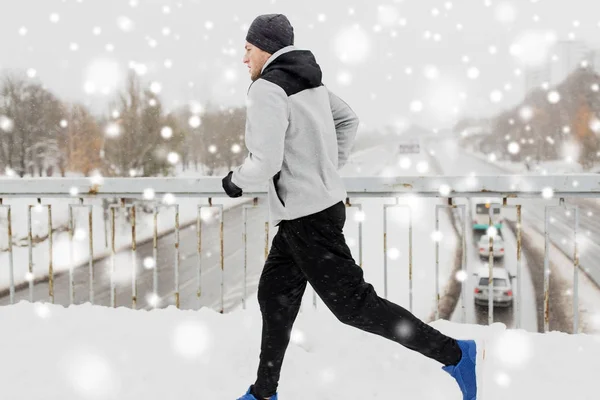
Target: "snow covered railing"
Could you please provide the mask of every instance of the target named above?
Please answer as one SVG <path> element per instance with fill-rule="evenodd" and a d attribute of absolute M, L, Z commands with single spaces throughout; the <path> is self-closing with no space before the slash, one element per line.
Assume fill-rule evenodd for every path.
<path fill-rule="evenodd" d="M 384 197 L 408 195 L 417 195 L 421 197 L 494 197 L 521 198 L 562 197 L 600 197 L 600 174 L 572 174 L 539 176 L 523 175 L 476 176 L 412 176 L 390 177 L 344 177 L 345 186 L 350 197 Z M 158 195 L 171 194 L 184 197 L 223 197 L 224 193 L 221 184 L 221 177 L 182 178 L 44 178 L 0 179 L 0 197 L 110 197 L 143 198 L 146 190 L 150 188 Z M 266 194 L 266 185 L 245 191 L 245 197 L 260 197 Z"/>
<path fill-rule="evenodd" d="M 153 211 L 154 226 L 153 239 L 155 264 L 157 259 L 157 216 L 162 208 L 173 208 L 175 212 L 175 238 L 174 250 L 175 270 L 173 294 L 177 308 L 180 303 L 179 262 L 179 205 L 175 203 L 181 198 L 208 198 L 207 204 L 197 204 L 197 230 L 198 244 L 197 293 L 199 298 L 202 292 L 201 269 L 202 238 L 200 233 L 202 220 L 200 216 L 203 207 L 219 209 L 221 281 L 220 298 L 221 312 L 224 302 L 223 204 L 213 204 L 214 199 L 226 198 L 221 185 L 221 177 L 183 178 L 33 178 L 0 180 L 0 210 L 5 210 L 8 222 L 8 243 L 10 279 L 9 295 L 12 304 L 16 290 L 23 290 L 14 284 L 11 206 L 1 203 L 4 198 L 37 198 L 38 206 L 47 209 L 48 219 L 49 264 L 48 268 L 49 300 L 54 303 L 54 274 L 52 260 L 52 206 L 42 203 L 42 199 L 51 198 L 71 199 L 77 203 L 69 204 L 68 232 L 72 246 L 74 236 L 73 209 L 80 208 L 88 209 L 89 249 L 89 301 L 94 302 L 94 282 L 93 205 L 86 203 L 86 199 L 117 199 L 121 201 L 109 207 L 111 264 L 110 305 L 116 306 L 116 284 L 113 278 L 117 251 L 115 244 L 115 213 L 119 210 L 130 211 L 131 233 L 131 250 L 133 254 L 131 298 L 132 309 L 137 306 L 136 249 L 136 208 L 139 200 L 154 202 Z M 406 197 L 434 197 L 446 199 L 445 204 L 436 206 L 436 230 L 439 230 L 439 211 L 446 208 L 459 210 L 466 233 L 468 219 L 466 206 L 454 203 L 455 198 L 501 198 L 502 208 L 514 208 L 517 212 L 516 234 L 517 238 L 517 277 L 519 286 L 521 281 L 521 204 L 508 204 L 508 199 L 559 199 L 558 205 L 546 207 L 545 226 L 546 243 L 544 266 L 544 331 L 549 330 L 549 236 L 548 223 L 550 210 L 557 207 L 567 209 L 563 198 L 600 197 L 600 176 L 593 174 L 575 175 L 520 176 L 516 175 L 494 176 L 421 176 L 383 177 L 345 177 L 344 181 L 348 194 L 345 205 L 362 210 L 361 205 L 349 200 L 356 198 L 376 197 L 381 198 L 396 198 L 396 204 L 385 204 L 384 209 L 384 255 L 387 250 L 387 210 L 391 207 L 405 207 L 411 215 L 410 206 L 399 204 L 399 199 Z M 243 205 L 244 273 L 246 266 L 247 239 L 246 222 L 248 209 L 258 207 L 257 199 L 266 197 L 266 186 L 246 190 L 243 196 L 254 200 L 254 205 Z M 573 284 L 573 330 L 578 331 L 578 290 L 579 256 L 576 244 L 573 256 L 574 269 Z M 33 288 L 36 281 L 33 277 L 31 211 L 34 205 L 27 205 L 29 272 L 32 278 L 28 280 L 30 299 L 33 302 Z M 409 308 L 412 309 L 412 218 L 410 215 L 409 234 Z M 494 257 L 492 241 L 490 236 L 489 269 L 489 291 L 493 292 L 493 277 Z M 439 243 L 436 239 L 436 302 L 440 301 L 439 276 Z M 359 240 L 359 266 L 363 265 L 362 221 L 358 220 Z M 74 297 L 73 267 L 71 263 L 69 271 L 69 300 L 72 305 Z M 520 324 L 521 291 L 519 287 L 516 298 L 517 328 Z M 463 259 L 462 272 L 466 275 L 466 238 L 462 234 Z M 577 243 L 579 213 L 574 205 L 575 216 L 574 243 Z M 387 297 L 387 257 L 384 256 L 384 296 Z M 489 296 L 488 323 L 493 322 L 493 297 Z M 268 222 L 265 222 L 265 257 L 268 251 Z M 158 273 L 154 267 L 153 284 L 156 293 Z M 489 208 L 490 226 L 493 226 L 493 207 Z M 244 281 L 243 305 L 247 297 L 246 285 Z M 462 314 L 464 318 L 464 290 L 462 290 L 463 307 Z"/>

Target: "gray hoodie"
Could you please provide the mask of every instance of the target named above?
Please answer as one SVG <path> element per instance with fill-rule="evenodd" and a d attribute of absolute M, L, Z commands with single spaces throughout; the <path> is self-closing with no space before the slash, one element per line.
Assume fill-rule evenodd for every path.
<path fill-rule="evenodd" d="M 264 65 L 259 79 L 252 83 L 248 92 L 247 113 L 245 141 L 249 154 L 242 165 L 234 169 L 231 181 L 243 190 L 264 185 L 268 180 L 268 203 L 271 223 L 276 226 L 283 220 L 292 220 L 321 211 L 345 199 L 347 194 L 338 171 L 346 164 L 360 121 L 349 106 L 325 87 L 321 82 L 322 72 L 311 52 L 288 46 L 273 54 Z"/>

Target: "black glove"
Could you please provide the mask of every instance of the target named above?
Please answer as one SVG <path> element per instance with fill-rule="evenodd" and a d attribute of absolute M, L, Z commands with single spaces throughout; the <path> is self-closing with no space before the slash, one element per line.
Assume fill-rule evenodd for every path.
<path fill-rule="evenodd" d="M 233 171 L 230 171 L 228 175 L 224 178 L 222 180 L 222 185 L 224 190 L 227 194 L 230 197 L 234 198 L 242 196 L 243 190 L 240 188 L 231 181 L 231 176 L 232 178 Z"/>

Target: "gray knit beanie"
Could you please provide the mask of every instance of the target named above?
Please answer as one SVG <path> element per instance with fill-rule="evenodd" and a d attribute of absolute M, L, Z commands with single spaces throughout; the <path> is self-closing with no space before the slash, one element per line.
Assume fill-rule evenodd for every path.
<path fill-rule="evenodd" d="M 267 14 L 256 17 L 249 28 L 246 39 L 246 41 L 266 52 L 272 54 L 283 48 L 294 44 L 294 33 L 292 25 L 286 16 L 282 14 Z"/>

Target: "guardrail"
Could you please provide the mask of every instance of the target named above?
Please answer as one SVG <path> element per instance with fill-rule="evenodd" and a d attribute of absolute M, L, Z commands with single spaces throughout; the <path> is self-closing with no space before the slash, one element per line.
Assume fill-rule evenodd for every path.
<path fill-rule="evenodd" d="M 72 199 L 74 203 L 68 206 L 69 215 L 68 224 L 69 237 L 72 245 L 74 236 L 73 210 L 79 208 L 88 209 L 89 253 L 89 302 L 94 303 L 93 232 L 94 221 L 92 217 L 93 205 L 86 203 L 86 199 L 117 199 L 118 203 L 110 205 L 111 259 L 111 306 L 116 306 L 114 273 L 117 250 L 115 246 L 115 212 L 130 210 L 131 232 L 131 250 L 134 256 L 136 251 L 136 209 L 143 199 L 146 208 L 150 191 L 154 198 L 174 195 L 174 199 L 187 198 L 207 199 L 207 203 L 197 204 L 197 297 L 202 295 L 202 260 L 201 210 L 206 207 L 219 209 L 220 219 L 221 309 L 223 313 L 224 272 L 223 205 L 213 203 L 214 199 L 224 198 L 220 177 L 196 178 L 91 178 L 52 178 L 0 179 L 0 210 L 6 210 L 8 243 L 10 283 L 7 293 L 13 303 L 16 290 L 24 289 L 14 283 L 12 205 L 1 204 L 4 198 L 36 198 L 39 206 L 47 208 L 48 224 L 49 263 L 48 267 L 49 301 L 54 303 L 55 297 L 53 279 L 52 206 L 42 204 L 42 199 L 59 198 Z M 542 199 L 546 201 L 558 201 L 557 205 L 546 206 L 545 221 L 546 246 L 544 269 L 544 331 L 549 330 L 549 289 L 550 269 L 548 261 L 550 244 L 549 235 L 549 211 L 557 207 L 565 207 L 565 198 L 600 198 L 600 177 L 592 174 L 535 176 L 506 175 L 502 176 L 348 177 L 344 179 L 348 195 L 346 202 L 347 207 L 357 207 L 362 213 L 362 205 L 350 200 L 371 197 L 396 198 L 396 204 L 384 206 L 384 297 L 388 296 L 387 241 L 387 208 L 392 207 L 405 207 L 410 215 L 408 252 L 409 274 L 409 309 L 413 308 L 412 233 L 412 214 L 409 206 L 398 203 L 403 197 L 412 196 L 444 199 L 446 204 L 436 206 L 436 229 L 439 229 L 439 211 L 448 208 L 459 211 L 466 231 L 468 218 L 466 206 L 455 204 L 455 199 L 494 198 L 502 199 L 502 205 L 489 207 L 489 226 L 494 226 L 492 211 L 496 207 L 517 209 L 517 277 L 519 286 L 521 281 L 521 204 L 507 204 L 520 199 Z M 177 308 L 180 304 L 179 249 L 179 206 L 175 204 L 161 204 L 155 200 L 153 206 L 154 230 L 153 234 L 154 262 L 157 258 L 157 217 L 161 209 L 175 208 L 175 227 L 176 239 L 174 247 L 175 269 L 173 294 Z M 247 189 L 243 196 L 254 200 L 252 206 L 244 205 L 243 213 L 244 223 L 244 271 L 246 271 L 247 237 L 246 222 L 248 209 L 259 207 L 257 200 L 266 197 L 266 186 Z M 577 332 L 579 323 L 578 300 L 578 274 L 581 269 L 577 244 L 573 256 L 573 285 L 574 289 L 573 330 Z M 31 210 L 34 206 L 28 205 L 29 282 L 30 301 L 33 301 L 33 288 L 36 281 L 33 276 Z M 493 274 L 494 260 L 493 235 L 490 235 L 489 251 L 489 291 L 493 293 Z M 135 258 L 132 267 L 131 306 L 136 309 L 138 297 Z M 436 262 L 436 301 L 440 300 L 439 275 L 439 242 L 435 240 Z M 363 267 L 362 221 L 359 220 L 359 265 Z M 69 299 L 72 304 L 74 299 L 73 268 L 72 264 L 69 273 Z M 519 287 L 516 298 L 517 326 L 521 321 L 521 291 Z M 578 206 L 569 207 L 576 213 L 574 239 L 576 245 L 579 220 Z M 463 233 L 461 244 L 463 248 L 462 273 L 466 275 L 465 237 Z M 489 324 L 493 321 L 494 299 L 489 295 Z M 268 252 L 269 221 L 265 225 L 265 258 Z M 156 294 L 158 275 L 156 267 L 153 276 L 153 285 Z M 244 306 L 247 296 L 245 281 L 242 302 Z M 462 290 L 463 307 L 462 314 L 464 320 L 464 290 Z M 318 303 L 314 294 L 314 307 Z"/>

